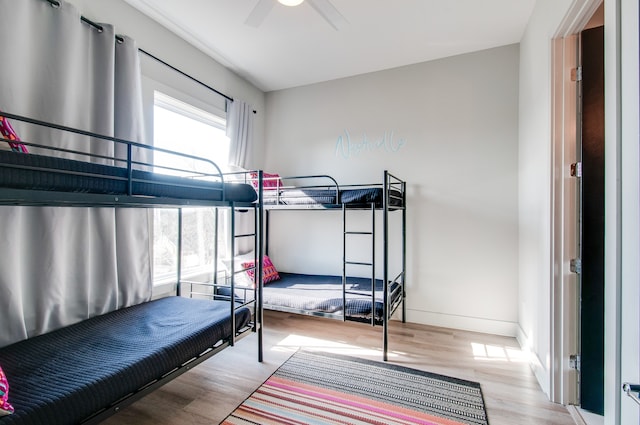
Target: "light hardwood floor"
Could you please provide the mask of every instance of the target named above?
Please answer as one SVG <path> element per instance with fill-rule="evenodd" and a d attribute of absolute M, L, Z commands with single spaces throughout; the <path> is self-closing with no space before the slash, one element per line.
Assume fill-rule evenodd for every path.
<path fill-rule="evenodd" d="M 298 348 L 336 352 L 381 361 L 381 328 L 363 324 L 265 311 L 264 363 L 257 363 L 257 340 L 255 335 L 244 338 L 236 346 L 225 350 L 104 422 L 109 425 L 139 425 L 164 424 L 168 425 L 215 424 L 220 422 L 264 381 Z M 393 322 L 390 326 L 390 362 L 459 378 L 480 382 L 491 425 L 519 425 L 534 424 L 575 425 L 566 408 L 548 401 L 539 387 L 524 355 L 514 338 L 496 336 L 421 325 Z"/>

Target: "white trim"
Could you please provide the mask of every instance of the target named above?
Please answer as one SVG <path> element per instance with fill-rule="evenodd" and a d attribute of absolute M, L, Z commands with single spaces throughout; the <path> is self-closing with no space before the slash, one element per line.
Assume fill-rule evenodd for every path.
<path fill-rule="evenodd" d="M 572 417 L 573 420 L 576 425 L 587 425 L 586 421 L 584 419 L 580 413 L 578 412 L 578 408 L 575 406 L 567 406 L 567 409 Z"/>
<path fill-rule="evenodd" d="M 604 0 L 574 0 L 574 1 L 568 12 L 560 24 L 553 38 L 562 38 L 567 36 L 576 34 L 582 30 L 583 30 L 600 5 L 602 4 Z"/>
<path fill-rule="evenodd" d="M 516 337 L 518 326 L 516 322 L 496 320 L 474 317 L 448 314 L 407 309 L 407 320 L 408 322 L 455 329 L 512 337 Z"/>
<path fill-rule="evenodd" d="M 586 411 L 576 406 L 567 406 L 567 408 L 574 421 L 576 425 L 604 425 L 604 417 L 599 415 L 594 414 Z"/>
<path fill-rule="evenodd" d="M 178 24 L 172 19 L 161 12 L 153 5 L 153 1 L 147 0 L 125 0 L 128 4 L 137 9 L 175 34 L 204 53 L 225 67 L 232 70 L 240 75 L 239 68 L 222 54 L 204 43 L 188 29 Z"/>
<path fill-rule="evenodd" d="M 576 372 L 568 367 L 570 355 L 578 352 L 578 314 L 579 278 L 570 271 L 570 259 L 579 257 L 578 246 L 578 180 L 570 178 L 570 164 L 577 161 L 577 83 L 572 81 L 570 75 L 571 69 L 577 66 L 577 36 L 571 35 L 553 41 L 553 52 L 552 67 L 553 71 L 552 86 L 553 93 L 552 120 L 552 202 L 551 213 L 552 219 L 551 236 L 552 248 L 551 252 L 552 270 L 552 318 L 550 383 L 549 394 L 552 401 L 564 404 L 574 403 L 578 401 Z"/>
<path fill-rule="evenodd" d="M 226 130 L 226 119 L 218 114 L 211 113 L 203 109 L 197 107 L 190 103 L 182 101 L 165 93 L 164 91 L 155 89 L 154 92 L 154 105 L 203 123 L 217 128 L 222 130 Z"/>
<path fill-rule="evenodd" d="M 605 411 L 605 424 L 610 425 L 621 425 L 621 379 L 620 375 L 621 361 L 621 264 L 622 254 L 621 237 L 622 233 L 620 167 L 621 156 L 620 123 L 621 110 L 620 65 L 620 0 L 605 2 L 605 177 L 605 209 L 608 213 L 605 217 Z"/>
<path fill-rule="evenodd" d="M 578 392 L 576 371 L 569 367 L 569 356 L 578 352 L 578 341 L 579 319 L 577 307 L 579 294 L 578 280 L 569 270 L 569 259 L 578 257 L 577 246 L 578 236 L 576 226 L 577 221 L 576 198 L 577 185 L 574 181 L 568 180 L 570 164 L 576 161 L 576 86 L 569 78 L 570 69 L 578 65 L 576 35 L 585 27 L 603 0 L 575 0 L 556 31 L 552 44 L 552 147 L 551 168 L 552 172 L 551 235 L 551 285 L 551 362 L 547 377 L 550 401 L 565 404 L 578 403 Z M 544 377 L 542 373 L 535 373 L 542 386 Z M 535 372 L 537 367 L 531 365 Z"/>
<path fill-rule="evenodd" d="M 143 75 L 143 86 L 152 93 L 160 93 L 182 103 L 188 107 L 199 109 L 223 120 L 226 122 L 226 111 L 215 104 L 219 102 L 210 101 L 197 98 L 190 94 L 185 92 L 180 88 L 175 87 L 172 85 L 163 83 L 148 75 Z M 155 95 L 154 97 L 154 104 L 155 102 Z"/>
<path fill-rule="evenodd" d="M 533 344 L 522 328 L 518 325 L 517 330 L 516 339 L 521 347 L 522 351 L 529 354 L 529 365 L 533 372 L 542 390 L 550 388 L 550 384 L 549 382 L 550 376 L 541 359 L 536 355 L 532 349 Z M 546 393 L 548 397 L 550 395 Z"/>
<path fill-rule="evenodd" d="M 606 129 L 607 151 L 605 151 L 607 196 L 605 205 L 610 214 L 606 216 L 605 239 L 606 256 L 605 269 L 606 276 L 605 285 L 605 412 L 613 412 L 606 414 L 605 423 L 609 425 L 640 425 L 639 407 L 620 390 L 623 382 L 640 383 L 640 319 L 639 315 L 640 299 L 640 238 L 640 157 L 639 140 L 640 136 L 639 73 L 639 41 L 640 29 L 638 0 L 617 0 L 605 2 L 606 100 Z"/>

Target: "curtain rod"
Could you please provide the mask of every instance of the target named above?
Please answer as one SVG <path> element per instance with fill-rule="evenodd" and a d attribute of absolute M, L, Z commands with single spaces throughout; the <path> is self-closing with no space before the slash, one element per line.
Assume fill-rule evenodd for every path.
<path fill-rule="evenodd" d="M 140 52 L 148 56 L 182 75 L 201 85 L 210 90 L 230 101 L 233 101 L 233 98 L 223 93 L 201 81 L 193 77 L 179 69 L 173 66 L 152 54 L 148 52 L 141 48 L 138 48 L 139 52 Z"/>
<path fill-rule="evenodd" d="M 190 75 L 166 62 L 141 48 L 138 48 L 138 51 L 152 58 L 189 79 L 232 102 L 234 99 Z M 101 25 L 90 20 L 83 16 L 81 16 L 81 20 L 101 33 L 104 29 Z M 53 8 L 58 8 L 62 5 L 58 0 L 46 0 Z M 118 43 L 124 43 L 124 37 L 117 35 L 115 37 Z M 254 109 L 253 111 L 254 115 L 256 112 Z"/>

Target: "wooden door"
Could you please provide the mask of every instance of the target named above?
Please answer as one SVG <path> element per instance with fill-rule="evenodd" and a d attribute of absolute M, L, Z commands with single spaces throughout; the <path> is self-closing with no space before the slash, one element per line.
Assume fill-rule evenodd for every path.
<path fill-rule="evenodd" d="M 604 239 L 605 207 L 604 150 L 605 123 L 604 116 L 604 27 L 597 27 L 581 32 L 582 105 L 581 146 L 582 168 L 582 185 L 581 210 L 582 214 L 581 245 L 580 331 L 580 404 L 583 409 L 602 415 L 604 415 Z"/>

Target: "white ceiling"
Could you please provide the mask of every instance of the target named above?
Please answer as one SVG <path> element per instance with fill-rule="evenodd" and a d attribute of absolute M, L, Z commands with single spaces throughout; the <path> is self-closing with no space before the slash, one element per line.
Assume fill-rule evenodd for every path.
<path fill-rule="evenodd" d="M 536 0 L 331 0 L 334 5 L 349 23 L 337 32 L 306 2 L 296 7 L 289 7 L 276 3 L 261 25 L 255 28 L 244 23 L 259 0 L 125 0 L 131 5 L 141 11 L 237 73 L 264 91 L 271 91 L 387 69 L 519 42 Z"/>

